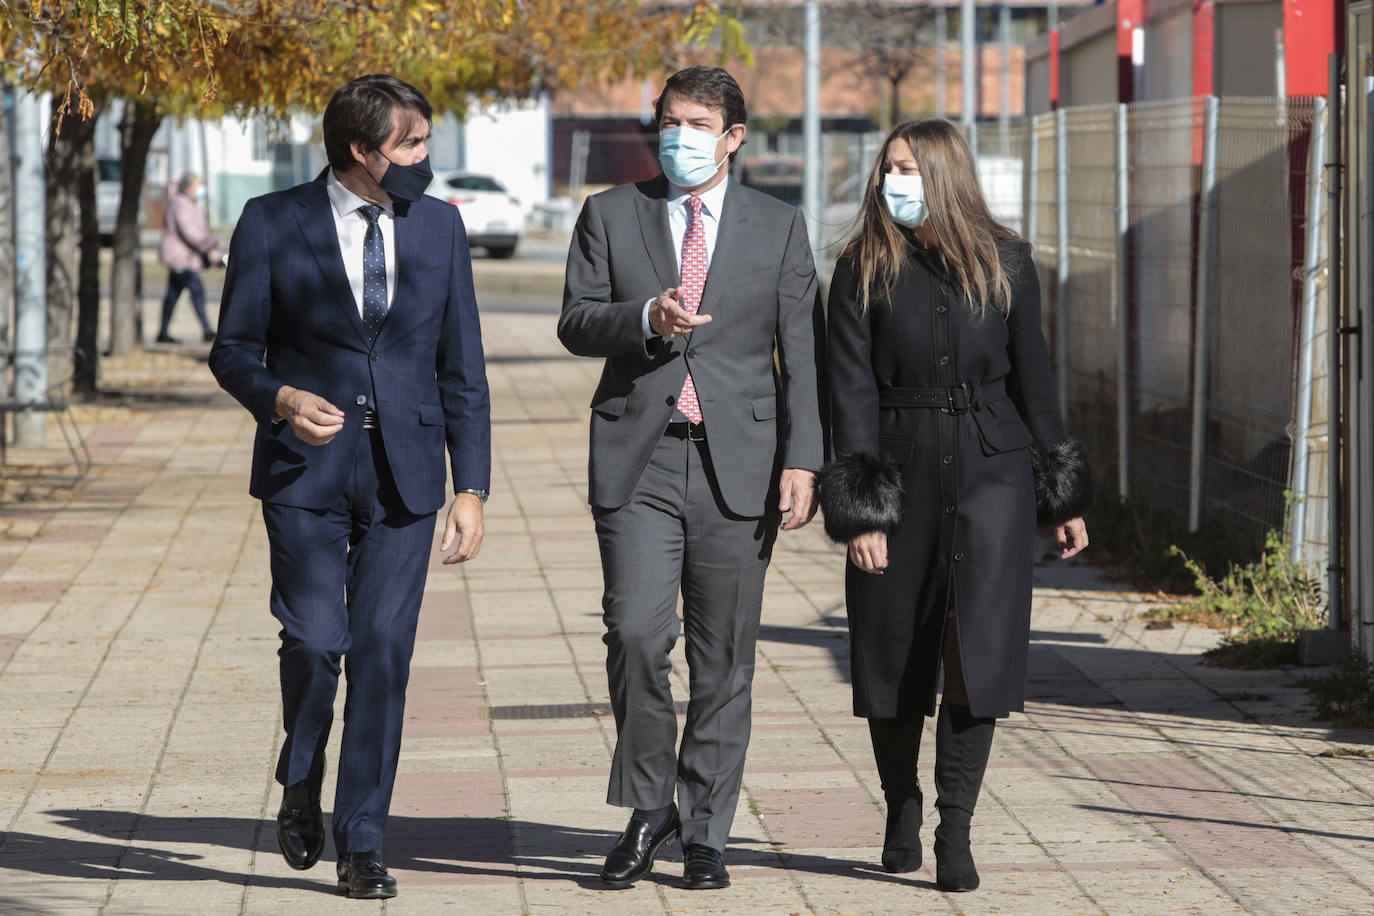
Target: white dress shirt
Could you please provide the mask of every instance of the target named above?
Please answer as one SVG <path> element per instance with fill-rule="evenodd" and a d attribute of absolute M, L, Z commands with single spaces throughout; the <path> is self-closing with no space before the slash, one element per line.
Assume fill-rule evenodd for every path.
<path fill-rule="evenodd" d="M 704 231 L 708 272 L 719 231 L 719 224 L 729 178 L 728 171 L 725 178 L 718 185 L 698 195 L 702 202 L 702 219 Z M 680 271 L 682 243 L 691 218 L 691 208 L 687 205 L 688 192 L 670 183 L 667 204 L 670 230 L 673 238 L 674 255 Z M 641 328 L 646 339 L 657 336 L 649 324 L 649 310 L 654 300 L 650 299 L 646 303 L 642 312 Z"/>
<path fill-rule="evenodd" d="M 342 185 L 331 167 L 326 180 L 326 188 L 331 204 L 345 270 L 360 316 L 363 309 L 364 267 L 364 243 L 368 222 L 357 209 L 369 203 Z M 378 222 L 382 236 L 385 260 L 388 310 L 391 305 L 396 286 L 396 271 L 394 218 L 392 204 L 384 204 Z"/>

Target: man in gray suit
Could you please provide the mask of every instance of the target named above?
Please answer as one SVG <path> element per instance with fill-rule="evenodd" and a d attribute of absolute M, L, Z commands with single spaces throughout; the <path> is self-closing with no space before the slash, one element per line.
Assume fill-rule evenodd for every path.
<path fill-rule="evenodd" d="M 693 889 L 729 886 L 722 855 L 736 808 L 749 734 L 752 679 L 765 573 L 782 513 L 791 513 L 782 530 L 801 528 L 814 516 L 813 477 L 823 458 L 817 358 L 821 314 L 816 275 L 801 211 L 728 179 L 729 161 L 745 140 L 747 114 L 735 79 L 719 68 L 696 66 L 672 75 L 656 103 L 663 177 L 607 190 L 586 200 L 570 248 L 558 337 L 574 354 L 606 358 L 591 406 L 590 499 L 602 557 L 608 676 L 618 735 L 607 802 L 635 810 L 607 858 L 600 877 L 610 887 L 626 887 L 648 874 L 660 847 L 680 833 L 684 851 L 684 885 Z M 679 634 L 678 591 L 682 592 L 690 697 L 679 753 L 668 655 Z"/>

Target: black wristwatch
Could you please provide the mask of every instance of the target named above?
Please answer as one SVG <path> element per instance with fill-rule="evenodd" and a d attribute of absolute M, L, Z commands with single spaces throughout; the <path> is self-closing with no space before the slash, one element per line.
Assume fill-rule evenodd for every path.
<path fill-rule="evenodd" d="M 458 493 L 467 493 L 476 495 L 483 504 L 487 503 L 490 494 L 488 489 L 462 488 L 455 491 Z"/>

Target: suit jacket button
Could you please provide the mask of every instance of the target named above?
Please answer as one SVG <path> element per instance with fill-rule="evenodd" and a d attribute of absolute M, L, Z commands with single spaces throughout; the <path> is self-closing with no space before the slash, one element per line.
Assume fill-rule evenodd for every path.
<path fill-rule="evenodd" d="M 956 552 L 952 558 L 957 562 L 962 562 L 965 558 L 965 554 L 962 552 Z"/>
<path fill-rule="evenodd" d="M 671 395 L 666 398 L 666 403 L 671 406 L 671 405 L 675 405 L 676 401 L 676 397 Z"/>
<path fill-rule="evenodd" d="M 355 404 L 359 406 L 364 406 L 367 402 L 367 396 L 360 394 L 355 399 Z"/>
<path fill-rule="evenodd" d="M 693 358 L 697 355 L 695 349 L 688 349 L 686 352 L 686 356 L 689 358 Z"/>
<path fill-rule="evenodd" d="M 369 354 L 370 355 L 370 359 L 374 361 L 380 359 L 379 354 L 374 352 Z"/>

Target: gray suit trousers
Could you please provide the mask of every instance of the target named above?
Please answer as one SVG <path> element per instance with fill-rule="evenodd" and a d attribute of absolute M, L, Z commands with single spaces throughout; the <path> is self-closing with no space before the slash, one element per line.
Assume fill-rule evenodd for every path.
<path fill-rule="evenodd" d="M 764 581 L 780 517 L 775 513 L 758 519 L 733 515 L 724 506 L 710 462 L 709 445 L 665 436 L 659 441 L 630 499 L 618 509 L 593 508 L 604 574 L 603 618 L 606 626 L 607 670 L 618 735 L 608 790 L 609 804 L 652 809 L 672 803 L 675 787 L 682 820 L 682 841 L 724 850 L 738 801 L 751 721 L 751 689 Z M 690 696 L 680 751 L 676 752 L 677 724 L 670 681 L 670 652 L 681 630 L 676 610 L 679 587 L 682 593 Z"/>

